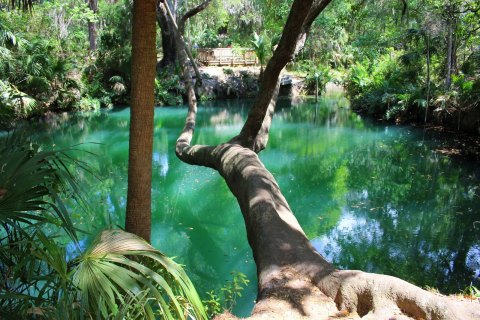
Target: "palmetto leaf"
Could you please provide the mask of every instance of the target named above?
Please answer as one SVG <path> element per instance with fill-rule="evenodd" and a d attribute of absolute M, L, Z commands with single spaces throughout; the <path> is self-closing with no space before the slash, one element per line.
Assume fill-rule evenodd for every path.
<path fill-rule="evenodd" d="M 0 82 L 0 107 L 2 104 L 4 108 L 2 111 L 7 115 L 14 116 L 18 118 L 26 117 L 29 114 L 36 108 L 38 107 L 38 102 L 33 98 L 17 89 L 15 86 L 7 82 Z"/>
<path fill-rule="evenodd" d="M 120 94 L 124 93 L 126 91 L 126 87 L 124 81 L 124 80 L 121 76 L 117 75 L 116 75 L 109 78 L 109 82 L 112 83 L 112 89 L 115 93 Z"/>
<path fill-rule="evenodd" d="M 80 290 L 82 303 L 85 309 L 92 310 L 104 317 L 116 316 L 120 313 L 141 313 L 143 318 L 154 319 L 154 312 L 160 312 L 165 319 L 184 319 L 188 316 L 198 319 L 205 319 L 206 315 L 201 302 L 195 289 L 182 268 L 172 260 L 155 249 L 142 239 L 132 234 L 119 230 L 108 230 L 103 232 L 94 242 L 91 248 L 84 253 L 78 260 L 79 264 L 73 276 L 73 282 Z M 135 301 L 135 303 L 126 305 L 128 301 Z M 117 310 L 117 305 L 122 306 L 121 310 Z"/>
<path fill-rule="evenodd" d="M 27 83 L 29 88 L 33 90 L 40 91 L 48 91 L 50 87 L 50 83 L 48 79 L 44 77 L 38 76 L 33 76 L 31 75 L 27 77 Z"/>
<path fill-rule="evenodd" d="M 154 319 L 159 315 L 165 319 L 206 319 L 205 311 L 196 290 L 181 267 L 137 236 L 118 230 L 103 231 L 84 253 L 71 261 L 67 260 L 66 248 L 58 244 L 47 231 L 52 224 L 63 227 L 71 239 L 76 243 L 76 232 L 60 196 L 67 193 L 79 196 L 80 192 L 75 178 L 68 169 L 72 163 L 78 167 L 85 168 L 85 164 L 68 156 L 67 151 L 72 149 L 56 151 L 43 151 L 36 145 L 10 136 L 0 148 L 0 220 L 1 234 L 8 234 L 7 238 L 0 238 L 0 265 L 8 275 L 0 280 L 0 316 L 30 317 L 34 315 L 49 319 L 80 318 Z"/>
<path fill-rule="evenodd" d="M 68 150 L 54 151 L 42 151 L 35 145 L 24 141 L 20 138 L 11 137 L 6 140 L 4 145 L 0 147 L 0 223 L 12 224 L 18 222 L 32 223 L 36 221 L 49 222 L 63 227 L 73 240 L 77 239 L 76 233 L 68 213 L 59 197 L 58 193 L 73 190 L 73 198 L 81 199 L 79 189 L 75 178 L 64 164 L 72 159 L 64 153 Z"/>
<path fill-rule="evenodd" d="M 6 66 L 3 65 L 7 63 L 7 62 L 11 62 L 13 58 L 12 52 L 8 48 L 0 46 L 0 66 L 2 66 L 2 69 L 6 67 Z"/>
<path fill-rule="evenodd" d="M 18 44 L 17 38 L 14 33 L 7 28 L 2 24 L 0 22 L 0 46 L 13 46 L 11 47 L 17 46 L 17 42 Z"/>
<path fill-rule="evenodd" d="M 124 84 L 119 82 L 117 82 L 112 86 L 112 90 L 117 94 L 121 94 L 126 92 L 126 88 Z"/>

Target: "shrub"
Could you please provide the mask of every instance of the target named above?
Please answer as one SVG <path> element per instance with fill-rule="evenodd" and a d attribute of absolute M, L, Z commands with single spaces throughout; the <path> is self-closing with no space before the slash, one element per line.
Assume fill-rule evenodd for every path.
<path fill-rule="evenodd" d="M 185 91 L 184 87 L 181 84 L 179 76 L 175 74 L 171 74 L 167 72 L 159 74 L 155 80 L 155 99 L 157 104 L 162 105 L 178 105 L 183 103 L 183 95 Z"/>
<path fill-rule="evenodd" d="M 416 117 L 417 110 L 420 110 L 426 107 L 425 94 L 425 85 L 423 80 L 420 76 L 421 64 L 421 60 L 416 54 L 406 53 L 390 49 L 376 60 L 375 64 L 371 65 L 367 60 L 362 63 L 357 62 L 350 70 L 345 81 L 345 86 L 349 95 L 352 99 L 354 108 L 376 116 L 381 116 L 387 119 L 393 119 L 401 117 Z"/>
<path fill-rule="evenodd" d="M 96 111 L 100 109 L 101 103 L 99 99 L 93 98 L 87 96 L 82 98 L 77 102 L 75 106 L 75 110 L 80 111 Z"/>

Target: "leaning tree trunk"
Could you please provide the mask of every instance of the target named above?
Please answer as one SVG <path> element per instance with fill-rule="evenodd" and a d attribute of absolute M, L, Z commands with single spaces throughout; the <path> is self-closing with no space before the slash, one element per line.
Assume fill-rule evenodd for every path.
<path fill-rule="evenodd" d="M 158 1 L 157 12 L 157 21 L 161 31 L 161 36 L 162 48 L 163 56 L 161 60 L 158 64 L 158 69 L 164 69 L 170 66 L 174 66 L 177 60 L 177 51 L 178 51 L 176 42 L 175 31 L 172 25 L 169 21 L 168 13 L 166 7 L 161 3 L 163 2 Z M 168 1 L 165 3 L 168 4 Z"/>
<path fill-rule="evenodd" d="M 217 170 L 225 180 L 238 202 L 244 218 L 249 243 L 252 249 L 257 268 L 258 284 L 258 297 L 250 319 L 331 319 L 347 316 L 351 318 L 362 316 L 378 319 L 421 319 L 472 319 L 480 316 L 480 312 L 470 305 L 451 301 L 447 298 L 435 295 L 397 278 L 358 271 L 338 270 L 313 248 L 291 210 L 272 174 L 266 168 L 256 154 L 266 147 L 278 89 L 278 80 L 280 72 L 302 47 L 312 22 L 331 0 L 294 0 L 279 44 L 267 66 L 261 81 L 261 89 L 240 134 L 227 142 L 216 146 L 190 145 L 194 133 L 197 104 L 185 52 L 180 49 L 179 60 L 189 99 L 189 107 L 184 128 L 176 143 L 176 154 L 183 161 L 189 164 L 204 166 Z M 224 319 L 235 318 L 227 313 L 218 317 Z"/>
<path fill-rule="evenodd" d="M 200 73 L 194 62 L 193 55 L 185 43 L 184 36 L 186 21 L 197 14 L 206 9 L 212 0 L 206 0 L 186 12 L 177 22 L 176 9 L 176 1 L 170 2 L 167 0 L 158 1 L 157 20 L 161 29 L 163 57 L 158 66 L 159 69 L 163 69 L 170 66 L 174 66 L 178 59 L 179 51 L 185 50 L 194 67 L 198 83 L 201 83 Z"/>
<path fill-rule="evenodd" d="M 208 7 L 208 6 L 212 0 L 206 0 L 195 7 L 189 10 L 179 19 L 178 24 L 177 23 L 175 16 L 172 12 L 167 2 L 163 2 L 162 8 L 159 8 L 159 10 L 164 10 L 168 18 L 169 27 L 173 32 L 175 36 L 175 45 L 177 52 L 177 57 L 181 62 L 180 64 L 185 67 L 187 66 L 187 56 L 190 61 L 195 73 L 196 79 L 196 86 L 200 86 L 202 84 L 202 80 L 201 75 L 192 53 L 189 47 L 188 47 L 184 38 L 185 25 L 188 19 L 194 16 Z"/>
<path fill-rule="evenodd" d="M 132 56 L 132 101 L 131 105 L 128 176 L 128 189 L 125 230 L 138 235 L 150 242 L 151 214 L 151 194 L 154 108 L 154 82 L 156 70 L 156 47 L 155 43 L 156 33 L 156 0 L 135 0 L 133 7 Z"/>

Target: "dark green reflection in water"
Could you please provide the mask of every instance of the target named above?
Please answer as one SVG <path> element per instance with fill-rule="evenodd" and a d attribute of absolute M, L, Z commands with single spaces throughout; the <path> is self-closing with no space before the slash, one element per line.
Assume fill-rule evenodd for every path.
<path fill-rule="evenodd" d="M 476 279 L 480 268 L 480 210 L 480 170 L 472 163 L 455 161 L 434 153 L 436 141 L 408 128 L 371 124 L 349 110 L 347 101 L 340 95 L 329 95 L 317 103 L 280 101 L 271 132 L 269 146 L 260 156 L 277 179 L 290 205 L 315 247 L 339 267 L 357 269 L 394 275 L 423 286 L 428 285 L 446 292 L 457 292 Z M 174 144 L 184 120 L 185 108 L 157 108 L 155 119 L 155 140 L 153 162 L 153 228 L 152 241 L 155 246 L 185 265 L 200 293 L 221 287 L 233 270 L 245 273 L 251 280 L 255 279 L 255 269 L 238 205 L 221 178 L 211 169 L 184 165 L 174 156 Z M 100 181 L 85 176 L 88 181 L 85 186 L 93 213 L 74 212 L 80 228 L 95 231 L 109 225 L 122 225 L 124 217 L 127 169 L 129 108 L 87 117 L 69 116 L 57 117 L 42 124 L 24 128 L 31 134 L 36 133 L 39 140 L 51 145 L 66 146 L 89 142 L 100 143 L 81 145 L 81 149 L 93 152 L 96 156 L 79 153 L 99 173 Z M 239 131 L 250 103 L 245 102 L 219 102 L 200 108 L 195 143 L 212 144 L 224 141 Z M 236 309 L 238 315 L 248 315 L 255 299 L 256 285 L 253 280 Z"/>

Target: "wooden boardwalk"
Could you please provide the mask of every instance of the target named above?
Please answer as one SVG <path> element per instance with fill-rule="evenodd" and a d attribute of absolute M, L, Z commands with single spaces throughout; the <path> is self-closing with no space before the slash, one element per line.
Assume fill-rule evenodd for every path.
<path fill-rule="evenodd" d="M 253 66 L 259 64 L 255 53 L 253 49 L 238 48 L 202 48 L 197 50 L 198 54 L 196 60 L 201 64 L 207 66 Z"/>

